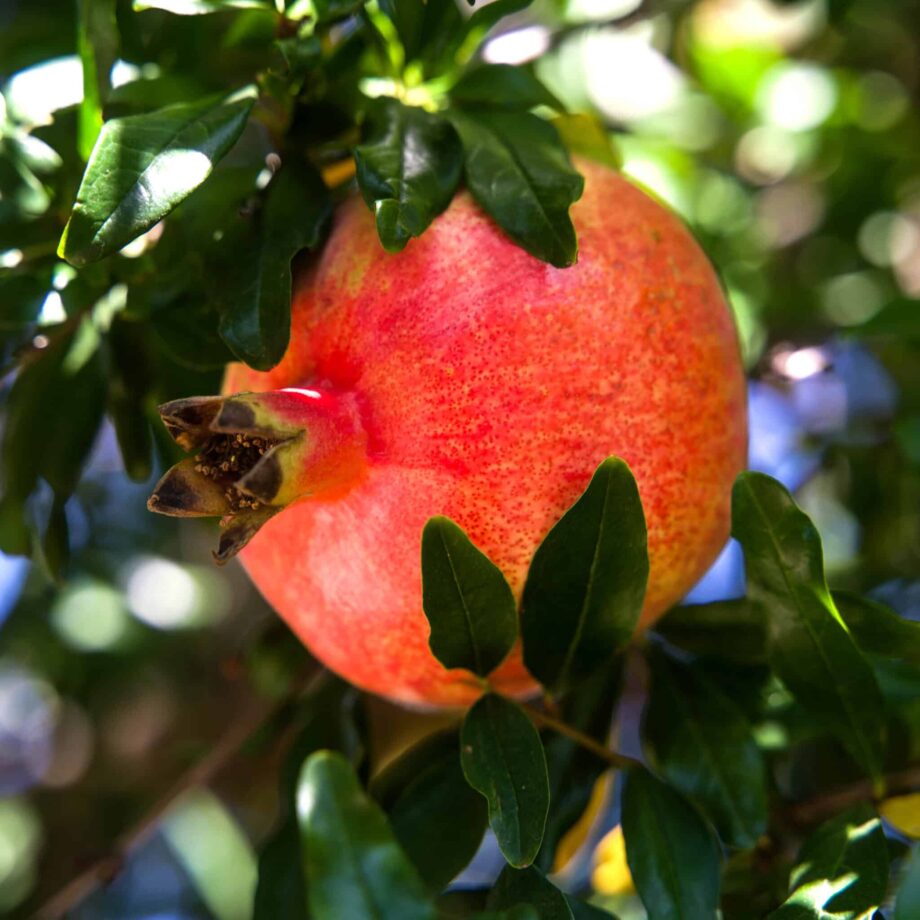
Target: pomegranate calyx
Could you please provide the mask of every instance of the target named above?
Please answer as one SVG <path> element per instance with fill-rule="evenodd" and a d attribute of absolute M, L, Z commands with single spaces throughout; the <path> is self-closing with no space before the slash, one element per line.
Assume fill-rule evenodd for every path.
<path fill-rule="evenodd" d="M 291 466 L 294 444 L 303 438 L 303 430 L 271 417 L 257 395 L 244 394 L 231 397 L 196 397 L 173 401 L 158 408 L 170 436 L 185 450 L 198 451 L 197 456 L 184 459 L 168 470 L 158 483 L 148 502 L 150 511 L 179 517 L 220 516 L 222 532 L 218 550 L 213 554 L 216 562 L 223 564 L 239 552 L 266 521 L 288 504 L 289 496 L 279 501 L 287 467 Z"/>

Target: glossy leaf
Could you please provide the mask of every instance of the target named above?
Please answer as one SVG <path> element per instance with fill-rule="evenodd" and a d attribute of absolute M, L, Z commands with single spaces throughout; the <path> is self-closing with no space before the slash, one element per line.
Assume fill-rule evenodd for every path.
<path fill-rule="evenodd" d="M 219 329 L 221 337 L 237 358 L 260 370 L 268 370 L 279 362 L 289 343 L 292 275 L 291 260 L 302 249 L 315 247 L 323 237 L 331 212 L 331 200 L 323 181 L 313 168 L 291 162 L 283 166 L 268 187 L 262 209 L 249 219 L 241 217 L 227 239 L 224 267 L 218 282 L 217 302 L 221 315 Z"/>
<path fill-rule="evenodd" d="M 673 645 L 699 656 L 719 658 L 746 665 L 759 664 L 766 659 L 766 623 L 763 609 L 746 598 L 741 598 L 702 604 L 682 605 L 673 609 L 654 626 L 654 631 Z"/>
<path fill-rule="evenodd" d="M 645 521 L 635 480 L 624 461 L 611 457 L 599 466 L 585 492 L 553 527 L 533 557 L 524 590 L 521 626 L 524 660 L 529 672 L 556 695 L 589 675 L 593 669 L 610 664 L 615 654 L 626 646 L 631 639 L 641 613 L 648 575 L 648 553 Z"/>
<path fill-rule="evenodd" d="M 307 920 L 308 916 L 303 866 L 302 846 L 297 813 L 297 791 L 301 768 L 306 757 L 315 751 L 324 748 L 340 751 L 356 764 L 363 756 L 363 745 L 359 729 L 356 710 L 358 695 L 356 690 L 339 679 L 327 674 L 301 704 L 293 723 L 294 738 L 286 754 L 280 776 L 280 810 L 277 826 L 260 851 L 258 863 L 258 880 L 253 907 L 253 920 Z"/>
<path fill-rule="evenodd" d="M 470 862 L 479 847 L 488 822 L 487 809 L 483 798 L 468 785 L 461 770 L 459 737 L 454 730 L 431 736 L 410 749 L 385 768 L 384 772 L 373 781 L 370 791 L 387 813 L 396 838 L 430 889 L 439 893 Z"/>
<path fill-rule="evenodd" d="M 470 70 L 462 76 L 449 93 L 454 104 L 515 109 L 528 109 L 543 105 L 563 112 L 563 104 L 528 70 L 521 67 L 504 64 L 484 64 Z"/>
<path fill-rule="evenodd" d="M 467 186 L 479 204 L 516 243 L 538 258 L 558 267 L 569 266 L 577 260 L 577 241 L 568 208 L 582 195 L 584 181 L 571 165 L 555 131 L 550 124 L 529 113 L 480 110 L 450 113 L 451 120 L 460 135 L 464 150 L 464 173 Z"/>
<path fill-rule="evenodd" d="M 681 794 L 642 768 L 633 768 L 627 775 L 622 800 L 622 824 L 629 866 L 637 890 L 650 917 L 659 920 L 706 920 L 717 916 L 720 880 L 720 856 L 715 837 L 702 817 Z"/>
<path fill-rule="evenodd" d="M 870 805 L 861 805 L 828 821 L 810 836 L 803 846 L 790 879 L 791 894 L 786 903 L 770 915 L 771 920 L 791 920 L 798 917 L 820 917 L 831 914 L 840 920 L 852 920 L 869 915 L 885 900 L 888 882 L 890 856 L 881 822 Z"/>
<path fill-rule="evenodd" d="M 415 106 L 407 106 L 393 99 L 382 101 L 374 109 L 371 132 L 365 143 L 355 149 L 358 185 L 367 204 L 374 210 L 378 234 L 383 245 L 389 251 L 401 251 L 411 237 L 419 236 L 449 204 L 459 183 L 462 167 L 462 149 L 455 130 L 444 118 Z"/>
<path fill-rule="evenodd" d="M 843 741 L 861 766 L 874 777 L 880 776 L 883 745 L 884 705 L 874 675 L 842 621 L 826 586 L 820 538 L 813 524 L 780 483 L 760 473 L 744 473 L 735 482 L 732 506 L 732 532 L 744 549 L 749 597 L 765 611 L 768 634 L 768 655 L 772 667 L 802 705 L 820 719 Z"/>
<path fill-rule="evenodd" d="M 508 909 L 520 904 L 529 905 L 534 908 L 539 920 L 574 920 L 572 912 L 564 894 L 538 870 L 532 866 L 522 869 L 505 866 L 498 878 L 487 902 L 487 906 L 492 909 Z"/>
<path fill-rule="evenodd" d="M 648 656 L 652 676 L 650 694 L 643 725 L 644 740 L 652 752 L 659 773 L 702 808 L 726 844 L 742 848 L 751 847 L 765 831 L 767 820 L 766 774 L 764 762 L 744 715 L 731 700 L 695 670 L 654 651 Z"/>
<path fill-rule="evenodd" d="M 314 920 L 422 920 L 434 920 L 435 912 L 425 893 L 423 883 L 396 840 L 384 814 L 362 789 L 351 765 L 340 754 L 320 750 L 309 757 L 302 770 L 298 793 L 298 811 L 304 848 L 309 907 Z"/>
<path fill-rule="evenodd" d="M 545 756 L 540 738 L 527 715 L 516 704 L 496 694 L 486 694 L 466 714 L 461 733 L 461 762 L 464 774 L 470 785 L 484 796 L 488 805 L 489 823 L 508 862 L 515 867 L 524 867 L 533 862 L 542 841 L 549 802 L 549 793 Z"/>
<path fill-rule="evenodd" d="M 833 599 L 843 620 L 859 647 L 867 653 L 901 660 L 920 667 L 920 623 L 903 617 L 885 605 L 869 598 L 846 592 L 834 592 Z"/>
<path fill-rule="evenodd" d="M 447 668 L 465 668 L 482 677 L 488 676 L 508 654 L 517 637 L 518 626 L 516 604 L 512 591 L 500 570 L 469 539 L 463 530 L 447 517 L 433 517 L 426 523 L 422 536 L 422 576 L 423 608 L 431 628 L 429 643 L 433 654 Z"/>
<path fill-rule="evenodd" d="M 256 97 L 255 87 L 247 87 L 223 98 L 178 104 L 141 115 L 107 121 L 98 137 L 77 194 L 76 201 L 59 246 L 59 255 L 79 267 L 115 252 L 165 216 L 208 177 L 215 163 L 229 150 L 242 131 Z"/>

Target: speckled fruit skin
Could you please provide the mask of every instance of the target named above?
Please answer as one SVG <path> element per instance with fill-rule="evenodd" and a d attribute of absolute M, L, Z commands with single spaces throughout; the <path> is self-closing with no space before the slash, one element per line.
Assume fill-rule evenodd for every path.
<path fill-rule="evenodd" d="M 465 192 L 402 254 L 387 254 L 376 239 L 373 216 L 357 197 L 341 206 L 322 257 L 294 286 L 292 343 L 282 363 L 266 374 L 233 364 L 225 377 L 225 393 L 301 386 L 354 395 L 368 436 L 367 464 L 339 487 L 295 503 L 271 520 L 240 554 L 245 568 L 264 596 L 322 662 L 361 688 L 413 705 L 459 706 L 471 703 L 481 690 L 468 672 L 444 670 L 427 649 L 428 626 L 421 608 L 420 537 L 424 522 L 435 513 L 450 516 L 499 565 L 519 598 L 529 562 L 543 536 L 585 488 L 596 465 L 608 455 L 623 456 L 636 475 L 648 523 L 652 571 L 642 621 L 646 626 L 686 592 L 711 563 L 728 536 L 730 488 L 746 457 L 745 386 L 736 332 L 714 272 L 694 239 L 671 212 L 607 167 L 581 161 L 586 191 L 572 211 L 580 245 L 577 265 L 561 270 L 542 263 L 511 243 Z M 492 677 L 495 687 L 518 696 L 535 690 L 517 648 Z"/>

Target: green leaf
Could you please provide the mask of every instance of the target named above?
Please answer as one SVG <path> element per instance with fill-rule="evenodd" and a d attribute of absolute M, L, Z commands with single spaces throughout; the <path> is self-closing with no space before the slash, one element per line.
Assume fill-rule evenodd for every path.
<path fill-rule="evenodd" d="M 920 915 L 920 847 L 914 847 L 907 870 L 900 883 L 898 890 L 894 913 L 894 920 L 913 920 Z"/>
<path fill-rule="evenodd" d="M 566 895 L 566 899 L 573 916 L 573 920 L 617 920 L 617 917 L 612 913 L 569 895 Z"/>
<path fill-rule="evenodd" d="M 567 737 L 552 731 L 543 734 L 550 789 L 550 807 L 541 850 L 535 865 L 546 873 L 554 866 L 557 845 L 588 808 L 595 784 L 609 768 L 609 764 Z M 623 672 L 622 659 L 618 659 L 610 668 L 601 669 L 561 699 L 559 706 L 561 720 L 604 745 L 608 743 L 614 710 L 617 705 Z"/>
<path fill-rule="evenodd" d="M 297 813 L 297 790 L 302 765 L 308 755 L 322 748 L 340 751 L 356 764 L 363 758 L 363 744 L 357 723 L 358 693 L 353 687 L 327 673 L 321 679 L 318 685 L 300 705 L 293 723 L 294 739 L 285 757 L 279 780 L 280 815 L 276 828 L 261 849 L 258 862 L 258 881 L 253 904 L 253 920 L 308 920 L 306 892 L 304 884 L 302 845 Z"/>
<path fill-rule="evenodd" d="M 584 113 L 559 114 L 551 122 L 559 133 L 562 143 L 569 152 L 584 156 L 615 169 L 620 169 L 622 165 L 622 156 L 613 141 L 611 134 L 601 120 L 596 116 Z"/>
<path fill-rule="evenodd" d="M 539 920 L 575 920 L 564 894 L 533 866 L 522 869 L 505 866 L 498 878 L 486 904 L 491 909 L 507 909 L 523 904 L 532 906 L 535 910 Z"/>
<path fill-rule="evenodd" d="M 174 105 L 142 115 L 129 116 L 107 122 L 98 136 L 58 249 L 60 256 L 78 267 L 115 252 L 159 221 L 209 176 L 215 163 L 229 150 L 242 131 L 257 95 L 252 85 L 222 98 Z"/>
<path fill-rule="evenodd" d="M 141 11 L 155 9 L 179 15 L 200 15 L 236 9 L 250 9 L 275 11 L 274 5 L 268 0 L 134 0 L 133 7 L 134 11 Z"/>
<path fill-rule="evenodd" d="M 524 661 L 531 674 L 553 693 L 560 693 L 588 675 L 594 669 L 610 663 L 616 653 L 629 643 L 639 619 L 645 594 L 649 566 L 645 520 L 636 483 L 626 463 L 610 457 L 599 466 L 585 492 L 550 531 L 534 555 L 524 588 L 521 626 Z"/>
<path fill-rule="evenodd" d="M 471 542 L 463 530 L 449 518 L 437 516 L 428 520 L 422 534 L 422 572 L 423 608 L 431 627 L 429 642 L 433 655 L 447 668 L 465 668 L 482 677 L 488 676 L 509 653 L 517 637 L 518 625 L 515 599 L 511 589 L 498 567 Z"/>
<path fill-rule="evenodd" d="M 903 617 L 885 605 L 871 599 L 847 592 L 834 592 L 833 598 L 840 615 L 856 642 L 864 652 L 905 661 L 920 667 L 920 623 Z"/>
<path fill-rule="evenodd" d="M 648 656 L 652 680 L 643 726 L 643 738 L 653 754 L 656 768 L 676 788 L 700 805 L 727 845 L 743 848 L 751 847 L 765 831 L 767 820 L 766 774 L 764 762 L 744 715 L 733 702 L 693 668 L 682 665 L 653 649 Z"/>
<path fill-rule="evenodd" d="M 622 800 L 622 824 L 629 867 L 637 890 L 650 917 L 659 920 L 705 920 L 716 917 L 719 902 L 720 856 L 715 837 L 699 813 L 676 791 L 643 768 L 632 768 L 627 775 Z"/>
<path fill-rule="evenodd" d="M 791 895 L 784 905 L 769 915 L 772 920 L 792 920 L 797 917 L 808 918 L 832 914 L 835 920 L 856 920 L 867 915 L 879 907 L 885 898 L 888 884 L 890 859 L 888 847 L 880 819 L 869 804 L 863 804 L 835 817 L 824 824 L 808 838 L 801 851 L 790 879 Z"/>
<path fill-rule="evenodd" d="M 470 785 L 484 796 L 488 804 L 489 822 L 508 863 L 520 868 L 533 862 L 542 841 L 549 802 L 549 792 L 545 757 L 539 735 L 528 717 L 519 706 L 498 695 L 486 694 L 467 713 L 461 731 L 461 763 L 464 774 Z"/>
<path fill-rule="evenodd" d="M 515 109 L 527 109 L 542 105 L 564 112 L 564 106 L 530 71 L 524 68 L 505 64 L 484 64 L 467 71 L 450 90 L 450 98 L 454 104 Z"/>
<path fill-rule="evenodd" d="M 765 611 L 768 634 L 768 656 L 771 666 L 797 699 L 845 743 L 859 764 L 874 778 L 882 774 L 884 705 L 874 674 L 848 632 L 832 600 L 825 581 L 820 538 L 812 523 L 781 484 L 761 473 L 743 473 L 734 483 L 732 506 L 732 532 L 744 549 L 749 597 Z"/>
<path fill-rule="evenodd" d="M 488 3 L 479 5 L 456 33 L 447 53 L 464 61 L 472 55 L 490 31 L 501 19 L 525 9 L 531 5 L 532 0 L 493 0 Z"/>
<path fill-rule="evenodd" d="M 216 299 L 221 315 L 219 330 L 221 337 L 237 358 L 259 370 L 268 370 L 281 360 L 290 341 L 291 261 L 300 250 L 316 247 L 324 235 L 331 213 L 331 200 L 320 176 L 313 168 L 293 162 L 287 162 L 269 184 L 262 209 L 251 218 L 240 218 L 225 242 L 226 248 L 221 257 L 224 270 L 220 272 Z"/>
<path fill-rule="evenodd" d="M 482 840 L 487 824 L 487 811 L 484 799 L 467 784 L 460 765 L 460 747 L 458 733 L 452 730 L 434 735 L 411 748 L 389 765 L 371 784 L 370 792 L 387 813 L 396 838 L 430 889 L 436 893 L 442 890 L 473 858 Z"/>
<path fill-rule="evenodd" d="M 385 249 L 394 252 L 402 250 L 410 238 L 419 236 L 449 204 L 459 183 L 462 169 L 462 150 L 455 129 L 443 118 L 415 106 L 406 106 L 394 99 L 381 101 L 372 111 L 370 133 L 365 143 L 355 148 L 358 185 L 366 202 L 375 212 L 378 234 Z"/>
<path fill-rule="evenodd" d="M 540 916 L 531 905 L 520 904 L 506 910 L 492 911 L 472 915 L 472 920 L 541 920 Z"/>
<path fill-rule="evenodd" d="M 314 920 L 413 920 L 435 920 L 435 911 L 425 894 L 423 883 L 396 840 L 383 812 L 365 793 L 348 761 L 338 753 L 320 751 L 310 756 L 302 770 L 298 793 L 298 810 L 304 846 L 309 905 Z"/>
<path fill-rule="evenodd" d="M 115 0 L 79 0 L 78 48 L 83 72 L 83 98 L 79 109 L 77 145 L 80 155 L 84 160 L 88 159 L 103 124 L 102 107 L 111 88 L 110 71 L 118 55 L 119 34 L 115 16 Z"/>
<path fill-rule="evenodd" d="M 900 340 L 915 341 L 920 335 L 920 299 L 903 297 L 894 300 L 886 305 L 877 313 L 863 323 L 849 330 L 850 334 L 867 337 L 890 338 Z"/>
<path fill-rule="evenodd" d="M 480 206 L 495 220 L 510 237 L 532 255 L 557 267 L 565 267 L 577 261 L 577 241 L 568 208 L 583 194 L 584 180 L 573 168 L 554 128 L 548 123 L 529 113 L 490 111 L 454 112 L 447 113 L 459 134 L 464 148 L 464 172 L 467 185 Z"/>
<path fill-rule="evenodd" d="M 740 598 L 703 604 L 682 605 L 673 609 L 654 626 L 654 631 L 672 644 L 695 655 L 724 659 L 744 665 L 762 664 L 766 657 L 766 623 L 763 609 L 746 598 Z"/>

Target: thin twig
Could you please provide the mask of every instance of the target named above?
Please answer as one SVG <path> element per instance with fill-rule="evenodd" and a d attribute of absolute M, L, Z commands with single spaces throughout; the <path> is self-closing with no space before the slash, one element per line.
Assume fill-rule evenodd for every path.
<path fill-rule="evenodd" d="M 528 704 L 523 704 L 523 708 L 531 717 L 538 724 L 568 738 L 583 748 L 616 768 L 623 769 L 633 768 L 642 766 L 640 761 L 612 750 L 574 727 Z"/>
<path fill-rule="evenodd" d="M 136 823 L 119 835 L 109 852 L 62 888 L 35 913 L 36 920 L 57 920 L 83 901 L 97 888 L 112 881 L 121 869 L 129 855 L 153 835 L 163 817 L 181 797 L 194 788 L 209 783 L 233 760 L 248 739 L 286 705 L 303 695 L 308 695 L 325 673 L 323 668 L 294 682 L 290 691 L 280 699 L 271 701 L 255 701 L 234 721 L 208 754 L 176 780 L 170 789 L 158 799 Z"/>

